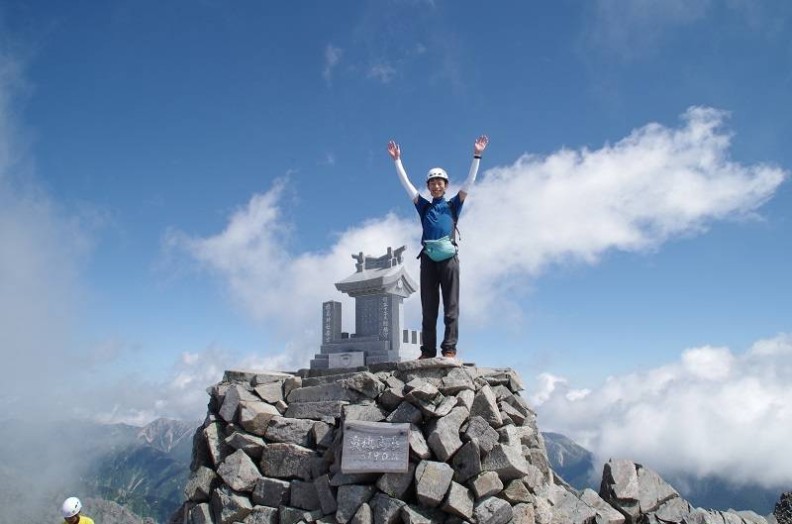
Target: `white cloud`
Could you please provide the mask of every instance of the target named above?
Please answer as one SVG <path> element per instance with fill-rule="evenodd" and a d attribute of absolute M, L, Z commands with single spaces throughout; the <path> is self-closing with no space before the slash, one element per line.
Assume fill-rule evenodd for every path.
<path fill-rule="evenodd" d="M 702 380 L 709 380 L 716 381 L 725 379 L 729 377 L 732 371 L 734 359 L 728 348 L 714 348 L 708 346 L 685 351 L 682 356 L 682 364 L 686 371 L 692 375 Z"/>
<path fill-rule="evenodd" d="M 396 69 L 389 64 L 385 63 L 378 63 L 371 66 L 368 71 L 367 77 L 374 79 L 384 84 L 390 83 L 396 75 Z"/>
<path fill-rule="evenodd" d="M 693 23 L 707 15 L 712 0 L 668 0 L 661 2 L 649 0 L 640 0 L 629 2 L 613 2 L 598 0 L 594 5 L 594 13 L 588 36 L 588 41 L 627 60 L 643 54 L 650 53 L 659 46 L 663 38 L 670 30 Z"/>
<path fill-rule="evenodd" d="M 771 339 L 758 341 L 744 354 L 735 354 L 726 348 L 701 347 L 686 350 L 679 361 L 647 372 L 611 378 L 585 396 L 570 396 L 567 381 L 556 378 L 553 389 L 540 388 L 538 412 L 542 430 L 561 432 L 591 450 L 602 463 L 610 458 L 627 458 L 643 463 L 665 475 L 695 473 L 702 476 L 711 475 L 769 486 L 788 485 L 792 480 L 792 455 L 780 451 L 788 448 L 789 432 L 792 427 L 792 350 L 792 334 L 781 334 Z"/>
<path fill-rule="evenodd" d="M 314 340 L 319 335 L 317 330 L 310 341 L 299 339 L 284 351 L 270 355 L 239 355 L 227 349 L 211 346 L 195 352 L 185 352 L 179 355 L 165 378 L 160 381 L 153 381 L 147 378 L 130 374 L 109 384 L 92 384 L 91 389 L 78 392 L 82 396 L 76 404 L 80 408 L 75 410 L 77 415 L 102 423 L 124 423 L 140 427 L 159 417 L 165 417 L 183 420 L 201 420 L 206 414 L 207 388 L 219 382 L 226 370 L 236 370 L 260 372 L 294 370 L 296 360 L 305 365 L 304 359 L 295 357 L 293 352 L 297 350 L 304 352 L 306 347 L 315 345 Z"/>
<path fill-rule="evenodd" d="M 334 46 L 332 44 L 328 44 L 325 48 L 324 57 L 324 62 L 323 77 L 327 83 L 331 83 L 333 72 L 340 61 L 343 55 L 342 49 Z"/>
<path fill-rule="evenodd" d="M 564 389 L 567 400 L 576 400 L 584 398 L 591 392 L 587 389 L 580 389 L 576 390 L 568 388 L 568 382 L 565 378 L 554 375 L 550 373 L 541 373 L 537 378 L 537 382 L 533 393 L 529 399 L 532 404 L 536 405 L 540 405 L 546 402 L 560 389 Z"/>
<path fill-rule="evenodd" d="M 555 264 L 596 264 L 608 251 L 645 252 L 655 250 L 671 238 L 703 233 L 714 221 L 754 217 L 756 209 L 769 199 L 788 174 L 779 168 L 761 164 L 745 165 L 732 161 L 729 156 L 731 134 L 724 129 L 725 112 L 709 108 L 693 107 L 684 112 L 680 128 L 670 128 L 654 123 L 648 124 L 615 143 L 595 150 L 561 150 L 544 157 L 525 154 L 512 164 L 489 169 L 471 192 L 460 225 L 464 232 L 463 245 L 465 276 L 463 300 L 471 317 L 485 318 L 488 313 L 496 315 L 527 282 Z M 476 296 L 476 301 L 465 300 L 464 296 Z"/>
<path fill-rule="evenodd" d="M 37 380 L 52 384 L 52 389 L 61 391 L 63 372 L 69 369 L 76 335 L 76 321 L 85 293 L 80 278 L 81 265 L 91 246 L 90 235 L 80 218 L 63 211 L 46 191 L 36 183 L 21 132 L 12 116 L 19 106 L 12 106 L 17 87 L 23 84 L 19 64 L 0 51 L 0 359 L 3 363 L 4 391 L 11 396 L 27 387 L 33 369 Z M 13 399 L 3 409 L 11 417 L 35 404 L 39 408 L 48 402 L 35 395 L 23 395 L 24 398 Z"/>
<path fill-rule="evenodd" d="M 96 231 L 108 218 L 94 208 L 86 207 L 75 210 L 64 207 L 40 184 L 24 140 L 26 134 L 14 117 L 21 107 L 18 90 L 25 85 L 20 64 L 0 50 L 0 360 L 3 364 L 4 392 L 0 397 L 0 407 L 8 418 L 28 418 L 33 412 L 39 420 L 53 420 L 71 415 L 75 410 L 110 397 L 84 391 L 93 386 L 100 371 L 119 358 L 128 346 L 119 340 L 88 341 L 90 336 L 84 332 L 83 315 L 91 293 L 83 280 L 84 266 L 92 251 Z M 31 379 L 47 385 L 41 394 L 30 394 Z"/>
<path fill-rule="evenodd" d="M 80 400 L 81 415 L 95 421 L 105 423 L 126 423 L 131 425 L 142 426 L 159 417 L 166 417 L 184 420 L 198 420 L 203 419 L 208 398 L 206 388 L 220 381 L 226 369 L 246 369 L 245 360 L 237 357 L 227 350 L 212 346 L 198 352 L 186 352 L 181 354 L 173 365 L 167 378 L 160 382 L 153 382 L 144 377 L 129 375 L 108 385 L 95 384 L 91 391 L 81 392 L 87 396 Z"/>
<path fill-rule="evenodd" d="M 636 0 L 628 2 L 614 2 L 606 0 L 598 0 L 591 4 L 591 20 L 586 24 L 585 43 L 585 53 L 598 49 L 623 60 L 628 61 L 652 55 L 669 43 L 673 43 L 675 34 L 678 30 L 711 18 L 729 16 L 729 24 L 742 25 L 748 30 L 764 38 L 777 39 L 784 33 L 785 6 L 780 9 L 781 4 L 756 2 L 748 0 L 729 0 L 725 2 L 714 2 L 710 0 L 667 0 L 660 2 L 649 0 Z"/>

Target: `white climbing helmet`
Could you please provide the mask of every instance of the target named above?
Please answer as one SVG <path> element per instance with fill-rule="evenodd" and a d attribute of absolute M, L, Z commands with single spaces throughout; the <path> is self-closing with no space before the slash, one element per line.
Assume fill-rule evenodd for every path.
<path fill-rule="evenodd" d="M 441 168 L 437 167 L 429 170 L 426 178 L 427 184 L 431 180 L 437 178 L 444 179 L 448 184 L 449 178 L 445 170 Z"/>
<path fill-rule="evenodd" d="M 82 505 L 80 501 L 77 497 L 69 497 L 63 502 L 62 506 L 61 511 L 63 518 L 69 518 L 73 517 L 79 513 L 82 509 Z"/>

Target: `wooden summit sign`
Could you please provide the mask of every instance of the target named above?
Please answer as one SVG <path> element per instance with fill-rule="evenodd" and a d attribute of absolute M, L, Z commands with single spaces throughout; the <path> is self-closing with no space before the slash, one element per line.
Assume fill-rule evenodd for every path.
<path fill-rule="evenodd" d="M 382 472 L 407 473 L 409 464 L 409 431 L 410 425 L 406 423 L 388 423 L 357 421 L 348 421 L 344 425 L 343 447 L 341 469 L 342 473 L 375 473 Z"/>

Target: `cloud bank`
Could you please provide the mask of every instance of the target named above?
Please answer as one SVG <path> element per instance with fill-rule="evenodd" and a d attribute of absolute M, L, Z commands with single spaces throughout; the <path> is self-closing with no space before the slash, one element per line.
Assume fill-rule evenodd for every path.
<path fill-rule="evenodd" d="M 497 309 L 494 305 L 507 302 L 514 289 L 553 266 L 565 264 L 595 264 L 609 251 L 646 252 L 655 250 L 670 239 L 700 234 L 716 221 L 755 217 L 755 211 L 773 195 L 788 173 L 780 168 L 762 164 L 744 165 L 730 160 L 731 133 L 725 128 L 726 112 L 706 107 L 692 107 L 682 115 L 680 127 L 671 128 L 655 123 L 646 124 L 612 145 L 608 144 L 598 149 L 563 149 L 545 157 L 524 155 L 511 165 L 491 168 L 473 190 L 462 222 L 468 243 L 464 244 L 466 291 L 476 298 L 476 317 Z"/>
<path fill-rule="evenodd" d="M 6 414 L 13 416 L 20 407 L 18 392 L 25 391 L 33 369 L 37 379 L 57 385 L 62 378 L 72 356 L 69 350 L 76 337 L 76 319 L 84 298 L 80 275 L 81 265 L 91 246 L 89 231 L 77 216 L 64 213 L 50 196 L 35 180 L 23 138 L 26 134 L 18 128 L 12 115 L 11 101 L 22 82 L 19 64 L 0 51 L 0 358 L 3 368 L 4 389 L 9 395 L 0 399 L 0 405 Z M 36 398 L 25 398 L 25 403 L 47 403 Z"/>
<path fill-rule="evenodd" d="M 728 348 L 707 346 L 687 349 L 676 362 L 641 373 L 610 378 L 595 390 L 577 390 L 563 378 L 544 375 L 539 382 L 543 385 L 534 393 L 533 400 L 538 406 L 540 425 L 544 431 L 557 431 L 567 435 L 594 453 L 601 464 L 611 458 L 627 458 L 643 463 L 664 475 L 694 474 L 701 477 L 711 475 L 729 479 L 734 483 L 754 483 L 772 488 L 792 484 L 792 456 L 784 451 L 789 448 L 789 433 L 792 423 L 792 334 L 787 333 L 756 342 L 746 353 L 736 353 Z"/>

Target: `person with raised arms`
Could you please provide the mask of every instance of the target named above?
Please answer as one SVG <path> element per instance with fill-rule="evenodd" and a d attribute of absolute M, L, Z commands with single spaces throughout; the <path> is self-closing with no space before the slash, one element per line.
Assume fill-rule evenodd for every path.
<path fill-rule="evenodd" d="M 442 357 L 456 358 L 457 351 L 459 304 L 459 279 L 460 273 L 456 239 L 456 225 L 465 200 L 475 181 L 482 155 L 489 142 L 487 135 L 481 135 L 474 142 L 472 163 L 466 180 L 457 194 L 448 200 L 444 197 L 450 180 L 445 170 L 439 167 L 430 169 L 426 177 L 426 183 L 431 199 L 424 198 L 409 180 L 401 161 L 400 147 L 393 139 L 387 144 L 388 153 L 394 162 L 399 179 L 415 206 L 422 225 L 422 249 L 420 255 L 420 284 L 422 311 L 422 342 L 420 359 L 437 357 L 437 323 L 440 295 L 443 299 L 445 332 L 440 347 Z"/>

